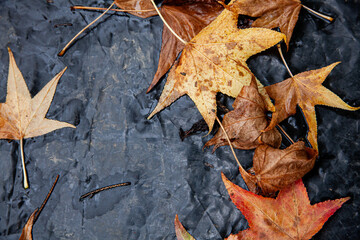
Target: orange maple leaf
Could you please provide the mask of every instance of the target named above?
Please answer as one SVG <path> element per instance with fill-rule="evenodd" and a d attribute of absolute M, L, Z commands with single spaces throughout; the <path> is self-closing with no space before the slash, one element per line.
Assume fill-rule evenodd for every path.
<path fill-rule="evenodd" d="M 317 136 L 317 124 L 315 110 L 315 105 L 323 105 L 341 109 L 354 111 L 360 109 L 360 107 L 354 107 L 350 106 L 341 100 L 338 96 L 322 85 L 323 82 L 333 69 L 339 62 L 337 62 L 323 68 L 300 73 L 279 83 L 266 87 L 266 90 L 271 98 L 275 99 L 275 111 L 273 114 L 272 119 L 269 125 L 265 130 L 266 131 L 274 128 L 279 123 L 290 116 L 296 113 L 296 106 L 298 105 L 301 109 L 308 124 L 309 130 L 307 138 L 314 149 L 318 151 Z"/>
<path fill-rule="evenodd" d="M 242 213 L 248 221 L 250 228 L 228 237 L 227 240 L 239 240 L 244 239 L 248 240 L 263 239 L 267 239 L 271 240 L 276 239 L 293 239 L 304 240 L 309 239 L 319 231 L 327 220 L 331 216 L 341 207 L 343 203 L 350 199 L 349 197 L 334 200 L 330 200 L 311 205 L 304 185 L 301 179 L 292 184 L 288 187 L 280 191 L 276 199 L 263 197 L 247 191 L 231 182 L 222 173 L 222 178 L 225 185 L 233 202 Z"/>

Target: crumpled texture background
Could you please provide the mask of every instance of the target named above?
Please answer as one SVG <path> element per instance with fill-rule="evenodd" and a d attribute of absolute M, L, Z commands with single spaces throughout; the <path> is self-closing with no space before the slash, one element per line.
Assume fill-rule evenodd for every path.
<path fill-rule="evenodd" d="M 63 129 L 25 141 L 25 154 L 31 189 L 23 190 L 18 141 L 0 140 L 0 239 L 18 239 L 25 222 L 35 208 L 40 206 L 57 174 L 61 175 L 59 183 L 34 228 L 34 239 L 175 239 L 173 220 L 176 213 L 189 232 L 198 239 L 221 239 L 246 228 L 248 223 L 231 202 L 219 174 L 223 172 L 235 183 L 245 187 L 229 148 L 224 146 L 211 155 L 211 148 L 202 150 L 203 144 L 212 137 L 204 133 L 188 138 L 181 143 L 178 133 L 180 127 L 187 129 L 202 118 L 189 97 L 183 97 L 149 121 L 145 119 L 157 102 L 165 80 L 149 94 L 144 94 L 156 71 L 161 42 L 162 23 L 159 17 L 141 19 L 125 13 L 110 13 L 75 43 L 62 58 L 57 56 L 62 47 L 80 30 L 97 16 L 100 12 L 82 11 L 71 12 L 69 6 L 74 5 L 109 6 L 110 1 L 74 1 L 42 0 L 25 1 L 1 0 L 0 13 L 0 101 L 5 102 L 8 65 L 7 45 L 11 48 L 32 94 L 36 94 L 53 76 L 67 65 L 68 69 L 60 81 L 47 117 L 76 125 L 77 129 Z M 356 239 L 360 233 L 360 143 L 359 134 L 360 112 L 351 112 L 317 106 L 320 157 L 314 168 L 304 179 L 312 203 L 348 196 L 352 198 L 324 226 L 314 239 Z M 286 58 L 293 73 L 319 68 L 341 60 L 324 84 L 351 105 L 360 106 L 360 1 L 324 0 L 304 1 L 305 5 L 336 18 L 331 25 L 302 9 Z M 259 79 L 266 85 L 281 81 L 289 76 L 276 51 L 272 49 L 249 59 L 249 65 Z M 307 126 L 300 112 L 282 125 L 295 140 L 304 138 Z M 96 188 L 129 180 L 133 185 L 104 192 L 82 202 L 78 200 L 81 195 Z M 246 168 L 251 166 L 253 151 L 238 151 L 237 156 Z M 55 26 L 69 22 L 73 26 Z"/>

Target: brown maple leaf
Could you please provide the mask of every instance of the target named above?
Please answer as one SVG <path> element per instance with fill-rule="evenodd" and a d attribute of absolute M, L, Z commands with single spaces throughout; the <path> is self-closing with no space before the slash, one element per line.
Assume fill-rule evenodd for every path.
<path fill-rule="evenodd" d="M 22 231 L 22 233 L 19 239 L 20 240 L 33 240 L 32 235 L 32 230 L 34 223 L 35 217 L 38 211 L 38 209 L 36 209 L 29 218 L 27 222 Z"/>
<path fill-rule="evenodd" d="M 157 13 L 152 4 L 150 0 L 116 0 L 114 1 L 116 6 L 124 10 L 141 10 L 143 11 L 136 12 L 132 11 L 128 13 L 131 13 L 133 15 L 143 18 L 145 18 L 157 15 Z"/>
<path fill-rule="evenodd" d="M 276 129 L 266 132 L 262 131 L 267 127 L 268 123 L 266 114 L 267 112 L 264 101 L 258 91 L 258 88 L 254 77 L 249 86 L 243 87 L 233 104 L 234 110 L 226 114 L 225 115 L 222 123 L 228 135 L 233 147 L 240 149 L 253 149 L 264 143 L 278 148 L 280 146 L 282 138 L 280 133 Z M 220 146 L 229 145 L 225 135 L 224 131 L 218 131 L 214 137 L 206 143 L 204 147 L 214 145 L 213 152 Z"/>
<path fill-rule="evenodd" d="M 220 14 L 224 7 L 215 0 L 165 0 L 162 5 L 160 11 L 165 20 L 170 26 L 180 37 L 186 41 L 189 41 Z M 183 49 L 186 46 L 174 36 L 169 29 L 169 28 L 164 25 L 162 35 L 162 43 L 157 71 L 147 91 L 148 92 L 157 84 L 160 79 L 170 68 L 174 63 L 178 55 Z"/>
<path fill-rule="evenodd" d="M 0 103 L 0 139 L 5 139 L 20 140 L 22 149 L 22 140 L 26 138 L 36 137 L 61 128 L 68 127 L 74 128 L 76 127 L 66 122 L 62 122 L 45 118 L 47 112 L 50 106 L 59 80 L 65 71 L 66 68 L 56 75 L 36 96 L 32 98 L 24 79 L 19 69 L 16 64 L 14 57 L 10 49 L 8 47 L 9 57 L 9 67 L 6 102 L 4 103 Z M 23 166 L 24 170 L 25 172 L 25 166 Z M 23 186 L 26 188 L 29 186 Z"/>
<path fill-rule="evenodd" d="M 322 85 L 322 83 L 330 73 L 332 70 L 339 62 L 337 62 L 323 68 L 304 72 L 296 75 L 279 83 L 266 87 L 266 90 L 270 96 L 275 100 L 275 108 L 276 110 L 273 114 L 270 124 L 265 131 L 272 129 L 279 123 L 290 116 L 296 113 L 296 106 L 298 105 L 301 109 L 307 122 L 309 130 L 307 138 L 314 149 L 318 150 L 317 137 L 317 125 L 314 105 L 322 105 L 354 111 L 360 109 L 359 107 L 352 107 L 345 103 L 336 95 Z"/>
<path fill-rule="evenodd" d="M 341 207 L 343 203 L 351 198 L 348 197 L 335 200 L 331 200 L 311 205 L 304 185 L 301 179 L 292 184 L 288 187 L 280 191 L 276 199 L 270 198 L 266 198 L 245 190 L 231 182 L 222 174 L 223 181 L 233 202 L 246 218 L 250 228 L 228 237 L 228 240 L 243 240 L 267 239 L 271 240 L 276 239 L 299 239 L 304 240 L 309 239 L 319 231 L 327 220 L 331 216 Z"/>
<path fill-rule="evenodd" d="M 20 240 L 33 240 L 32 236 L 32 232 L 33 226 L 36 222 L 40 214 L 45 206 L 51 195 L 58 181 L 59 177 L 59 175 L 58 174 L 52 186 L 42 204 L 40 208 L 41 209 L 35 209 L 33 213 L 32 213 L 22 231 L 22 233 L 19 239 Z"/>
<path fill-rule="evenodd" d="M 247 66 L 246 60 L 251 56 L 267 49 L 284 39 L 284 35 L 275 31 L 265 29 L 255 28 L 240 30 L 237 27 L 237 23 L 238 15 L 225 9 L 217 18 L 190 41 L 186 45 L 179 60 L 170 71 L 168 78 L 158 104 L 148 118 L 149 119 L 158 112 L 169 105 L 180 97 L 186 94 L 193 100 L 209 127 L 209 131 L 212 130 L 216 114 L 216 95 L 218 91 L 233 97 L 237 97 L 243 86 L 249 85 L 253 75 Z M 273 106 L 263 86 L 258 82 L 259 86 L 259 90 L 266 100 L 266 104 L 271 109 Z"/>
<path fill-rule="evenodd" d="M 250 191 L 266 196 L 273 196 L 278 191 L 291 184 L 302 177 L 313 168 L 317 155 L 317 151 L 313 149 L 305 147 L 305 142 L 300 141 L 293 144 L 284 150 L 273 148 L 267 145 L 262 145 L 256 148 L 253 159 L 253 167 L 250 171 L 249 175 L 244 174 L 242 176 Z"/>
<path fill-rule="evenodd" d="M 195 240 L 195 238 L 194 238 L 188 233 L 179 220 L 178 216 L 177 214 L 174 221 L 176 236 L 177 236 L 177 240 Z"/>
<path fill-rule="evenodd" d="M 287 47 L 289 47 L 289 43 L 301 9 L 302 5 L 300 0 L 272 0 L 268 1 L 260 0 L 236 0 L 235 3 L 230 6 L 229 5 L 229 9 L 239 14 L 247 15 L 253 17 L 259 17 L 252 24 L 253 27 L 262 27 L 271 29 L 274 28 L 279 27 L 281 31 L 286 35 L 286 41 Z"/>

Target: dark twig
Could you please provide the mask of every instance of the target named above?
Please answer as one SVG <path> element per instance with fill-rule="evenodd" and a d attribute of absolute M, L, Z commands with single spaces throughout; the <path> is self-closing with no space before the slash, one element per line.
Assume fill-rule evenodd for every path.
<path fill-rule="evenodd" d="M 92 191 L 85 194 L 80 197 L 79 201 L 82 201 L 83 199 L 88 197 L 91 198 L 96 194 L 105 190 L 106 190 L 122 186 L 127 186 L 132 184 L 129 182 L 124 182 L 126 183 L 121 183 L 108 186 L 97 189 Z"/>
<path fill-rule="evenodd" d="M 37 212 L 34 218 L 34 225 L 37 220 L 41 212 L 45 206 L 53 191 L 56 185 L 59 178 L 59 176 L 58 174 L 51 188 L 43 202 L 40 208 Z"/>
<path fill-rule="evenodd" d="M 61 26 L 73 26 L 73 24 L 71 23 L 62 23 L 60 24 L 56 24 L 55 23 L 54 28 L 57 28 Z"/>

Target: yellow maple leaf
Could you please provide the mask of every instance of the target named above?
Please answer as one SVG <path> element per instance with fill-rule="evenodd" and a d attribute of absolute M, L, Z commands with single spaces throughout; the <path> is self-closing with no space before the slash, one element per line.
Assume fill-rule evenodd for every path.
<path fill-rule="evenodd" d="M 189 42 L 186 45 L 179 60 L 170 71 L 167 81 L 157 106 L 153 111 L 148 118 L 149 119 L 157 113 L 180 97 L 186 94 L 192 99 L 209 127 L 209 132 L 211 131 L 216 117 L 216 96 L 217 92 L 221 92 L 227 95 L 235 98 L 240 92 L 243 86 L 248 86 L 254 76 L 246 64 L 246 60 L 253 55 L 263 51 L 276 44 L 286 37 L 283 33 L 261 28 L 254 28 L 241 30 L 237 28 L 237 23 L 238 15 L 225 9 L 212 23 L 205 28 Z M 273 106 L 262 84 L 257 80 L 259 91 L 264 99 L 269 110 L 274 110 Z"/>
<path fill-rule="evenodd" d="M 5 103 L 0 103 L 0 139 L 5 139 L 20 140 L 21 151 L 24 175 L 24 187 L 28 189 L 28 184 L 26 178 L 26 173 L 22 149 L 23 145 L 22 141 L 26 138 L 36 137 L 61 128 L 68 127 L 74 128 L 76 127 L 68 123 L 54 120 L 46 119 L 45 116 L 50 106 L 59 80 L 67 68 L 65 68 L 59 73 L 32 99 L 24 79 L 16 63 L 10 48 L 8 48 L 9 56 L 9 66 L 6 101 Z"/>

